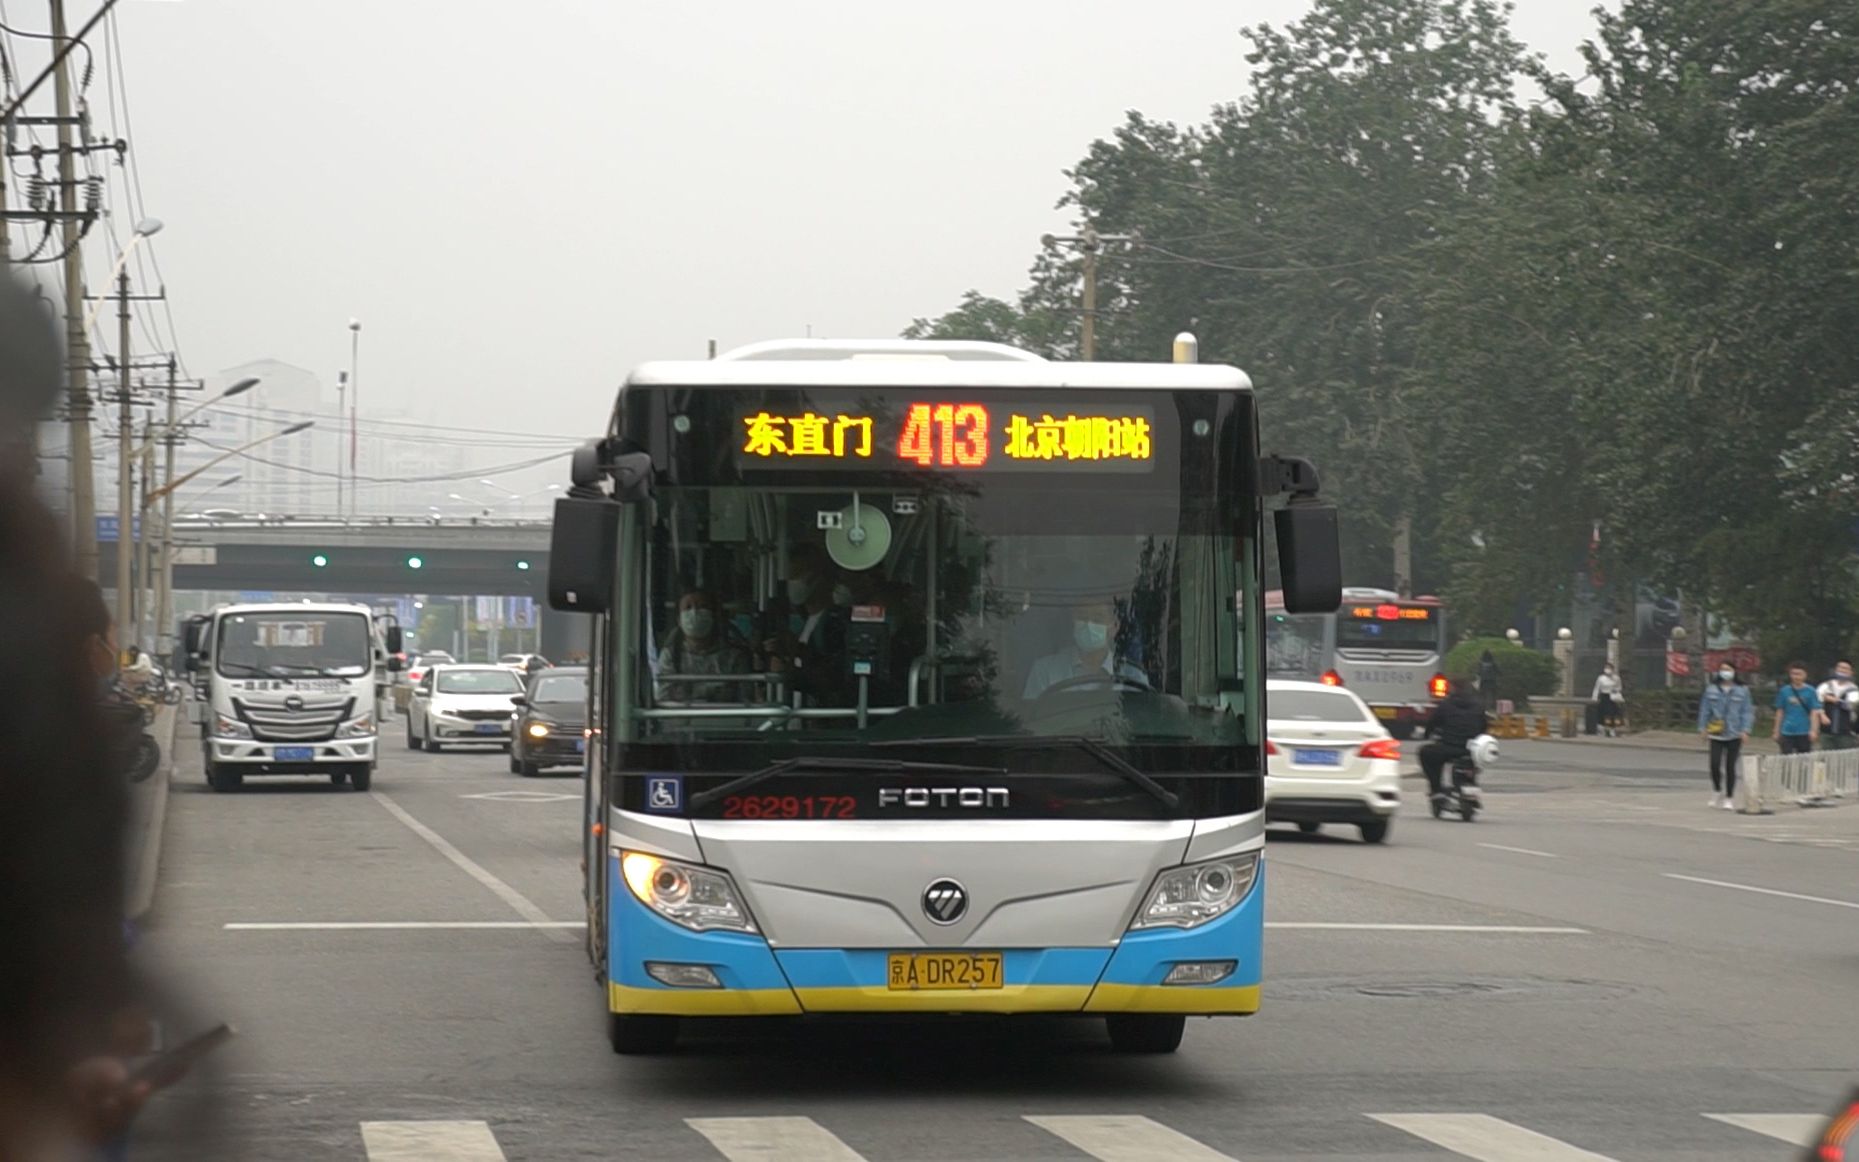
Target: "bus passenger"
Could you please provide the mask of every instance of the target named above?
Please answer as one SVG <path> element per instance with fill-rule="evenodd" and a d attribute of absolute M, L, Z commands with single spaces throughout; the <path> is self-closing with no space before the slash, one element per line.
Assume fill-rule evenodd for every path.
<path fill-rule="evenodd" d="M 659 673 L 679 675 L 747 674 L 751 670 L 748 646 L 728 634 L 715 597 L 705 589 L 688 590 L 679 601 L 677 624 L 667 635 L 659 656 Z M 745 682 L 668 681 L 659 683 L 658 697 L 663 700 L 677 702 L 746 702 L 751 691 Z"/>
<path fill-rule="evenodd" d="M 1114 604 L 1108 601 L 1093 600 L 1079 603 L 1072 608 L 1072 646 L 1038 659 L 1030 669 L 1023 691 L 1023 699 L 1034 700 L 1059 683 L 1090 676 L 1114 677 L 1119 684 L 1134 684 L 1148 689 L 1150 685 L 1146 673 L 1126 659 L 1116 656 L 1120 623 Z"/>
<path fill-rule="evenodd" d="M 789 685 L 822 705 L 844 705 L 850 680 L 845 671 L 845 646 L 847 610 L 836 603 L 837 574 L 823 547 L 808 542 L 795 547 L 790 557 L 786 583 L 788 624 L 762 643 L 772 671 L 788 674 Z"/>

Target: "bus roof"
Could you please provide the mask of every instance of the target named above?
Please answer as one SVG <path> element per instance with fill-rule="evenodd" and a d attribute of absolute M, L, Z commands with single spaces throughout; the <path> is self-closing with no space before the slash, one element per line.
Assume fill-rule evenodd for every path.
<path fill-rule="evenodd" d="M 1442 599 L 1433 595 L 1423 595 L 1402 599 L 1394 591 L 1368 587 L 1345 587 L 1342 591 L 1343 600 L 1376 601 L 1415 605 L 1442 605 Z M 1282 609 L 1284 605 L 1282 591 L 1275 589 L 1266 591 L 1265 603 L 1266 609 Z"/>
<path fill-rule="evenodd" d="M 1052 362 L 1001 344 L 893 340 L 785 341 L 754 345 L 713 360 L 658 361 L 642 364 L 627 377 L 626 386 L 665 387 L 1027 388 L 1249 391 L 1253 385 L 1238 368 L 1216 364 Z"/>

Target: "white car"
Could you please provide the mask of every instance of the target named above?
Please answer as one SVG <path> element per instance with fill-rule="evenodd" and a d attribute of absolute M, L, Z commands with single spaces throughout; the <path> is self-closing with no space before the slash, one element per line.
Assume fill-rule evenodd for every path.
<path fill-rule="evenodd" d="M 1291 822 L 1310 834 L 1326 822 L 1356 825 L 1365 843 L 1385 842 L 1400 801 L 1399 778 L 1400 747 L 1360 698 L 1345 688 L 1305 681 L 1269 680 L 1266 687 L 1267 731 L 1266 820 Z"/>
<path fill-rule="evenodd" d="M 513 700 L 524 693 L 524 684 L 517 674 L 503 666 L 450 664 L 430 667 L 412 690 L 407 710 L 407 748 L 436 752 L 448 744 L 493 743 L 505 748 L 509 747 L 516 708 Z"/>

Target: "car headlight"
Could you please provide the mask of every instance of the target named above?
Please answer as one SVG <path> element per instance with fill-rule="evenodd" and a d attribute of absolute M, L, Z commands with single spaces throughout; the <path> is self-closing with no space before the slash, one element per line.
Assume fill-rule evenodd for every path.
<path fill-rule="evenodd" d="M 548 723 L 531 720 L 524 728 L 525 734 L 530 738 L 539 740 L 547 737 L 551 732 L 551 727 Z"/>
<path fill-rule="evenodd" d="M 244 723 L 224 715 L 216 715 L 215 734 L 220 737 L 229 738 L 253 738 L 252 729 Z"/>
<path fill-rule="evenodd" d="M 1255 851 L 1160 872 L 1146 899 L 1145 905 L 1130 926 L 1132 930 L 1159 927 L 1193 928 L 1215 919 L 1230 910 L 1246 897 L 1256 875 L 1259 853 Z"/>
<path fill-rule="evenodd" d="M 364 715 L 358 718 L 345 723 L 338 729 L 336 737 L 341 738 L 352 738 L 374 735 L 375 729 L 373 715 Z"/>
<path fill-rule="evenodd" d="M 621 856 L 621 874 L 635 897 L 662 917 L 696 932 L 717 929 L 747 932 L 758 931 L 729 876 L 717 870 L 667 860 L 646 853 L 624 852 Z"/>

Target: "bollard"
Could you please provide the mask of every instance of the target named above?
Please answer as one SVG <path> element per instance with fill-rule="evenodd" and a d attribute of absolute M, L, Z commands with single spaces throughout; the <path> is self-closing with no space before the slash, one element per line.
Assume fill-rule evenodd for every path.
<path fill-rule="evenodd" d="M 1548 715 L 1538 715 L 1536 718 L 1536 725 L 1535 738 L 1548 740 L 1551 736 L 1549 726 Z"/>
<path fill-rule="evenodd" d="M 1573 709 L 1565 708 L 1563 712 L 1562 727 L 1562 738 L 1569 739 L 1576 737 L 1577 729 L 1576 713 Z"/>

